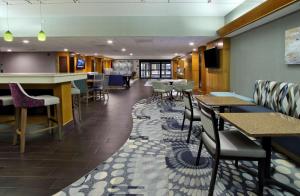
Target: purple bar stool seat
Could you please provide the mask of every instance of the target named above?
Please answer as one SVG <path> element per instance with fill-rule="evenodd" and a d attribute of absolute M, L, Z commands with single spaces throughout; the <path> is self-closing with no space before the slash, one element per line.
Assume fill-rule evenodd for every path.
<path fill-rule="evenodd" d="M 14 138 L 14 144 L 18 143 L 17 142 L 18 134 L 20 137 L 20 152 L 23 153 L 25 152 L 25 137 L 27 122 L 27 108 L 43 107 L 47 107 L 48 127 L 40 130 L 35 131 L 51 130 L 55 128 L 58 128 L 59 139 L 63 138 L 62 137 L 61 130 L 62 125 L 61 120 L 61 114 L 60 101 L 58 97 L 48 95 L 36 96 L 30 96 L 27 94 L 19 83 L 10 83 L 9 86 L 11 92 L 12 98 L 13 103 L 16 109 L 16 113 L 17 119 L 16 118 L 17 129 Z M 51 117 L 50 106 L 55 106 L 54 111 L 54 117 Z M 56 125 L 51 125 L 53 121 Z"/>

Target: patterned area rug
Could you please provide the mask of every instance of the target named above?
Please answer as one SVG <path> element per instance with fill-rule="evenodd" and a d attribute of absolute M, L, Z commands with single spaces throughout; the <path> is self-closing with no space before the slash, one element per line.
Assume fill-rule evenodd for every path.
<path fill-rule="evenodd" d="M 195 166 L 195 162 L 199 143 L 200 123 L 194 123 L 190 145 L 185 142 L 187 137 L 189 123 L 187 121 L 184 131 L 181 131 L 181 125 L 184 107 L 182 102 L 161 101 L 153 99 L 146 99 L 138 102 L 133 108 L 132 116 L 133 118 L 133 129 L 130 137 L 123 147 L 110 158 L 86 175 L 56 194 L 57 196 L 74 195 L 122 195 L 177 196 L 184 195 L 207 196 L 210 180 L 212 159 L 203 146 L 199 167 Z M 252 195 L 256 195 L 255 190 L 256 190 L 257 178 L 235 167 L 233 161 L 221 161 L 215 187 L 214 195 Z M 275 169 L 274 177 L 282 182 L 290 185 L 300 189 L 300 169 L 293 164 L 287 161 L 285 157 L 277 153 L 273 153 L 272 165 Z M 265 195 L 293 195 L 284 191 L 277 187 L 265 187 L 264 191 Z M 256 169 L 257 164 L 254 162 L 242 162 L 246 167 Z M 234 127 L 225 126 L 234 130 Z"/>

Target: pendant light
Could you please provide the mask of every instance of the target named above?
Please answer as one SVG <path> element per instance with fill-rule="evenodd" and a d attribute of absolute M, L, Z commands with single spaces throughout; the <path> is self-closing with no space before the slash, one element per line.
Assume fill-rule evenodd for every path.
<path fill-rule="evenodd" d="M 37 40 L 42 42 L 46 41 L 47 36 L 46 35 L 46 34 L 43 30 L 43 20 L 42 11 L 42 7 L 41 3 L 42 4 L 41 0 L 40 1 L 40 16 L 41 28 L 40 33 L 39 31 L 37 38 L 39 39 Z"/>
<path fill-rule="evenodd" d="M 7 31 L 4 33 L 3 37 L 4 41 L 8 42 L 12 42 L 14 38 L 13 35 L 9 30 L 8 14 L 8 1 L 6 4 L 6 17 L 7 27 Z"/>

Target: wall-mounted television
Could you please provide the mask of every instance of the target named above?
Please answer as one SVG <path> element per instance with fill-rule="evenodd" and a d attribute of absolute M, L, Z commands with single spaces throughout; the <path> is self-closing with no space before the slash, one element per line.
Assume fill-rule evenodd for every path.
<path fill-rule="evenodd" d="M 219 68 L 220 66 L 220 60 L 219 56 L 220 50 L 216 48 L 212 48 L 212 49 L 205 50 L 204 52 L 205 64 L 206 68 Z"/>
<path fill-rule="evenodd" d="M 76 68 L 79 69 L 85 69 L 85 60 L 81 58 L 79 58 L 77 59 Z"/>

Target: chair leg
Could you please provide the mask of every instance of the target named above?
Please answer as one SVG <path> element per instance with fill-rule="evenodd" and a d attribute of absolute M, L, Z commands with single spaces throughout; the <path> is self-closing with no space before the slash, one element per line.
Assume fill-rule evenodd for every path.
<path fill-rule="evenodd" d="M 15 130 L 13 138 L 13 145 L 16 145 L 17 143 L 18 137 L 18 133 L 20 129 L 20 108 L 15 108 Z"/>
<path fill-rule="evenodd" d="M 258 160 L 258 195 L 262 196 L 263 195 L 264 181 L 264 170 L 265 164 L 264 160 L 260 160 L 259 162 Z"/>
<path fill-rule="evenodd" d="M 47 115 L 48 127 L 51 127 L 51 113 L 50 106 L 47 106 Z M 49 131 L 50 135 L 51 134 L 53 133 L 51 128 Z"/>
<path fill-rule="evenodd" d="M 198 148 L 198 153 L 196 161 L 196 165 L 198 166 L 200 161 L 201 154 L 203 143 L 201 139 L 200 138 L 199 150 Z"/>
<path fill-rule="evenodd" d="M 83 120 L 82 119 L 81 108 L 81 97 L 79 94 L 77 98 L 78 100 L 78 109 L 79 121 Z"/>
<path fill-rule="evenodd" d="M 58 134 L 59 140 L 62 140 L 62 122 L 61 109 L 60 104 L 57 104 L 56 107 L 56 117 L 58 118 L 56 118 L 58 126 Z"/>
<path fill-rule="evenodd" d="M 72 109 L 73 123 L 75 127 L 76 125 L 76 119 L 75 112 L 75 108 L 77 108 L 76 103 L 77 105 L 76 100 L 77 102 L 77 96 L 76 95 L 72 95 Z"/>
<path fill-rule="evenodd" d="M 25 136 L 27 121 L 27 108 L 21 108 L 20 126 L 20 153 L 24 153 L 25 151 Z"/>
<path fill-rule="evenodd" d="M 235 167 L 238 168 L 239 167 L 238 160 L 235 160 Z"/>
<path fill-rule="evenodd" d="M 88 107 L 89 97 L 89 92 L 87 92 L 86 95 L 86 104 Z"/>
<path fill-rule="evenodd" d="M 218 158 L 214 161 L 213 165 L 213 169 L 211 179 L 209 190 L 209 192 L 208 196 L 213 196 L 214 188 L 217 175 L 218 167 L 219 163 L 219 159 Z"/>
<path fill-rule="evenodd" d="M 193 122 L 191 118 L 190 120 L 189 131 L 187 141 L 188 144 L 190 141 L 190 140 L 192 129 L 192 124 Z"/>
<path fill-rule="evenodd" d="M 184 128 L 185 118 L 185 113 L 184 113 L 182 125 L 181 130 L 185 129 Z"/>

